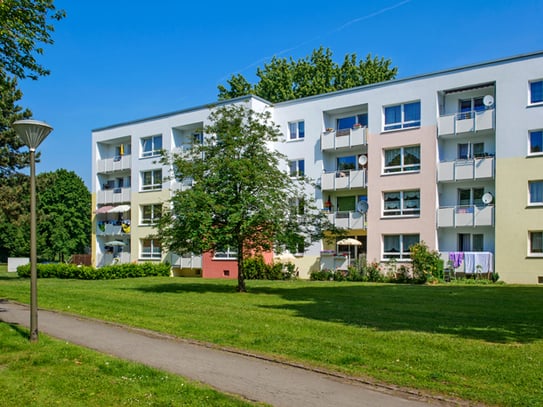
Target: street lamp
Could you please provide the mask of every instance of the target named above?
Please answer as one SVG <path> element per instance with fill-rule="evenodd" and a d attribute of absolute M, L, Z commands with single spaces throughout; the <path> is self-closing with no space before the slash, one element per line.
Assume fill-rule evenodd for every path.
<path fill-rule="evenodd" d="M 30 325 L 30 342 L 37 342 L 38 338 L 38 320 L 37 293 L 37 266 L 36 233 L 36 195 L 35 152 L 37 148 L 53 129 L 53 128 L 46 123 L 34 120 L 20 120 L 13 123 L 13 127 L 15 131 L 24 144 L 29 148 L 30 156 L 30 213 L 31 217 L 30 222 L 30 253 L 31 275 L 31 284 L 30 288 L 31 294 Z"/>

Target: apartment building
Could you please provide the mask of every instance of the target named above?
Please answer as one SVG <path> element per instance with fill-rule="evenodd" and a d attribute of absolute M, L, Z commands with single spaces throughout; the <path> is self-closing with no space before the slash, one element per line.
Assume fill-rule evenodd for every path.
<path fill-rule="evenodd" d="M 409 262 L 409 245 L 421 241 L 440 252 L 444 260 L 458 273 L 487 275 L 495 270 L 506 283 L 543 284 L 543 51 L 276 104 L 251 96 L 213 104 L 244 103 L 256 111 L 268 110 L 285 137 L 273 147 L 288 156 L 288 169 L 294 177 L 302 172 L 316 182 L 310 193 L 332 222 L 345 229 L 361 245 L 347 246 L 318 242 L 294 255 L 301 277 L 318 268 L 343 269 L 359 255 L 384 264 Z M 169 261 L 178 274 L 236 278 L 235 254 L 229 252 L 184 256 L 162 252 L 159 239 L 150 238 L 162 204 L 179 188 L 191 188 L 168 178 L 172 169 L 160 162 L 159 152 L 189 148 L 192 139 L 206 137 L 200 130 L 207 124 L 210 106 L 194 108 L 97 129 L 92 133 L 93 153 L 93 263 L 98 266 L 119 262 Z"/>

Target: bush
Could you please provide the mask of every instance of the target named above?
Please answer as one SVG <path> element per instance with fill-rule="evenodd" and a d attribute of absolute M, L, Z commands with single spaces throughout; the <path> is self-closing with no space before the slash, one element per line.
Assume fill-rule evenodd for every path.
<path fill-rule="evenodd" d="M 38 278 L 51 278 L 72 279 L 91 280 L 114 279 L 154 276 L 170 276 L 170 268 L 169 264 L 157 263 L 125 264 L 106 266 L 100 268 L 96 268 L 88 266 L 81 266 L 70 264 L 59 263 L 57 264 L 37 264 L 37 272 Z M 26 278 L 30 277 L 30 264 L 17 267 L 17 272 L 20 277 Z"/>
<path fill-rule="evenodd" d="M 413 278 L 415 282 L 423 284 L 429 281 L 443 280 L 443 270 L 444 264 L 437 251 L 429 251 L 427 246 L 423 240 L 419 243 L 415 244 L 410 247 L 410 255 L 412 263 Z"/>
<path fill-rule="evenodd" d="M 296 272 L 296 268 L 294 264 L 290 263 L 285 264 L 281 263 L 276 263 L 266 264 L 262 256 L 253 256 L 255 257 L 250 257 L 244 260 L 243 265 L 243 270 L 244 278 L 250 280 L 285 280 L 295 278 Z"/>

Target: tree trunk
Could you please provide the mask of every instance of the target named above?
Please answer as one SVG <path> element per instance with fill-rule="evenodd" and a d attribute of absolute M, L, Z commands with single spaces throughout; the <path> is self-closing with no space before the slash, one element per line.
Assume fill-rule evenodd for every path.
<path fill-rule="evenodd" d="M 238 276 L 238 282 L 237 291 L 240 292 L 246 292 L 246 287 L 244 277 L 244 268 L 243 266 L 244 260 L 243 243 L 239 243 L 237 249 L 237 254 Z"/>

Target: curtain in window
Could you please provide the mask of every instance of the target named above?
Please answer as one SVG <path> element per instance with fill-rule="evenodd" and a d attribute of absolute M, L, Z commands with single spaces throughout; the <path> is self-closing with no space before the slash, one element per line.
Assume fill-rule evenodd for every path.
<path fill-rule="evenodd" d="M 388 150 L 385 150 L 385 167 L 394 166 L 399 166 L 401 163 L 401 158 L 400 149 L 392 149 Z"/>
<path fill-rule="evenodd" d="M 384 246 L 384 252 L 387 253 L 399 253 L 400 251 L 400 236 L 398 235 L 385 235 L 383 240 Z"/>
<path fill-rule="evenodd" d="M 418 243 L 419 243 L 420 238 L 418 234 L 415 234 L 411 235 L 403 235 L 403 252 L 409 255 L 409 251 L 410 247 Z"/>
<path fill-rule="evenodd" d="M 530 203 L 543 203 L 543 181 L 535 181 L 529 183 L 530 195 Z"/>
<path fill-rule="evenodd" d="M 470 234 L 469 234 L 462 233 L 458 234 L 458 250 L 463 252 L 470 251 L 471 251 L 471 249 Z"/>
<path fill-rule="evenodd" d="M 404 164 L 407 165 L 420 164 L 420 146 L 414 146 L 412 147 L 405 147 L 404 150 Z"/>

